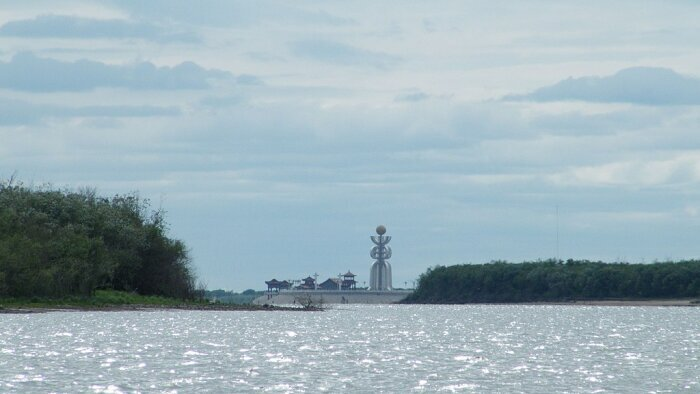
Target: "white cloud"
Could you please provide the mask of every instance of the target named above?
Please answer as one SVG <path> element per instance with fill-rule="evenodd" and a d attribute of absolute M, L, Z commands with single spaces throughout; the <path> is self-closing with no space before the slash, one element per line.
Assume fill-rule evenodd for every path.
<path fill-rule="evenodd" d="M 292 44 L 292 53 L 298 56 L 341 66 L 358 66 L 371 67 L 379 69 L 387 69 L 395 67 L 401 61 L 400 57 L 391 54 L 358 48 L 344 43 L 327 40 L 311 39 L 296 42 Z"/>
<path fill-rule="evenodd" d="M 134 14 L 156 20 L 168 19 L 191 24 L 219 27 L 241 26 L 246 27 L 256 24 L 300 24 L 340 26 L 355 24 L 353 19 L 335 15 L 325 10 L 318 3 L 304 4 L 277 2 L 262 4 L 257 4 L 245 1 L 213 0 L 202 1 L 196 6 L 185 0 L 153 0 L 145 2 L 137 0 L 120 0 L 114 4 Z"/>
<path fill-rule="evenodd" d="M 695 184 L 700 182 L 700 152 L 698 153 L 679 153 L 670 158 L 662 160 L 649 159 L 608 163 L 600 165 L 579 167 L 572 168 L 564 173 L 555 175 L 552 179 L 556 182 L 573 185 L 610 186 L 647 187 L 661 187 L 669 185 L 688 184 Z"/>

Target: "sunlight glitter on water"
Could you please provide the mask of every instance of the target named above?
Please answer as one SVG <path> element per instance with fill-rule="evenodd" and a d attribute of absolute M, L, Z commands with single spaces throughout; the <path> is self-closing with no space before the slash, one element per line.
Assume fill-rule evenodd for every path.
<path fill-rule="evenodd" d="M 70 312 L 24 315 L 0 315 L 0 392 L 20 393 L 31 392 L 242 392 L 253 391 L 276 392 L 526 392 L 561 391 L 580 392 L 699 391 L 700 308 L 541 306 L 413 306 L 401 305 L 361 306 L 349 305 L 323 312 L 206 312 L 182 311 L 124 312 Z"/>

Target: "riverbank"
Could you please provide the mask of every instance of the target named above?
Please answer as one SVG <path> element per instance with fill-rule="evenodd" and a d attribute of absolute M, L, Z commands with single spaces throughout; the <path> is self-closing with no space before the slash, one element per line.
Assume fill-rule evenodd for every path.
<path fill-rule="evenodd" d="M 700 300 L 694 299 L 658 299 L 656 300 L 587 300 L 575 301 L 564 303 L 559 303 L 562 305 L 581 305 L 604 306 L 675 306 L 696 307 L 700 306 Z"/>
<path fill-rule="evenodd" d="M 244 305 L 229 304 L 175 305 L 150 305 L 127 304 L 123 305 L 108 305 L 96 306 L 74 305 L 36 306 L 27 305 L 7 307 L 0 305 L 0 314 L 26 314 L 56 312 L 112 312 L 135 311 L 161 311 L 170 310 L 175 311 L 179 310 L 188 311 L 320 311 L 320 308 L 310 308 L 274 306 Z"/>
<path fill-rule="evenodd" d="M 25 299 L 0 299 L 0 313 L 37 313 L 63 311 L 138 311 L 161 310 L 186 310 L 209 311 L 258 311 L 281 310 L 319 310 L 319 308 L 284 307 L 268 305 L 250 305 L 211 303 L 205 300 L 199 301 L 185 301 L 171 298 L 156 296 L 145 296 L 133 293 L 109 290 L 98 290 L 92 297 L 69 297 L 61 299 L 43 299 L 39 298 Z"/>
<path fill-rule="evenodd" d="M 241 304 L 229 304 L 202 302 L 186 302 L 160 297 L 145 297 L 128 293 L 116 299 L 108 297 L 106 302 L 105 294 L 88 299 L 48 300 L 38 301 L 34 300 L 0 299 L 0 314 L 23 314 L 57 312 L 103 312 L 179 310 L 188 311 L 320 311 L 324 309 L 324 305 L 331 304 L 351 303 L 360 304 L 378 304 L 397 303 L 395 299 L 387 303 L 388 298 L 379 296 L 369 302 L 358 302 L 357 296 L 345 298 L 346 302 L 338 302 L 339 294 L 332 297 L 325 295 L 325 299 L 312 300 L 312 305 L 306 305 L 306 308 L 295 299 L 283 297 L 273 297 L 269 303 Z M 599 300 L 551 301 L 512 303 L 466 303 L 460 305 L 530 305 L 553 306 L 616 306 L 639 307 L 700 307 L 700 300 L 694 299 L 653 299 L 631 300 L 613 299 Z M 394 298 L 399 298 L 404 294 L 394 294 Z M 115 293 L 110 293 L 111 297 L 115 297 Z"/>
<path fill-rule="evenodd" d="M 600 300 L 586 300 L 564 301 L 545 301 L 523 302 L 505 302 L 501 303 L 495 302 L 471 303 L 461 303 L 457 304 L 451 303 L 424 303 L 402 302 L 402 304 L 412 305 L 518 305 L 567 306 L 629 306 L 634 307 L 643 306 L 666 307 L 700 307 L 700 300 L 694 299 L 653 299 L 631 300 L 618 300 L 614 299 Z"/>

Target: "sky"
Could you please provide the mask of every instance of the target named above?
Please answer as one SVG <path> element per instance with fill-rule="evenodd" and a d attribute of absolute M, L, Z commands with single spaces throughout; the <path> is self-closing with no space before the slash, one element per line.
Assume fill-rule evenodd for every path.
<path fill-rule="evenodd" d="M 105 196 L 135 192 L 166 212 L 170 235 L 187 243 L 198 278 L 210 289 L 265 289 L 265 279 L 300 279 L 317 272 L 321 281 L 351 270 L 362 285 L 369 281 L 371 240 L 376 225 L 385 224 L 392 238 L 394 287 L 410 286 L 428 267 L 499 260 L 519 261 L 555 258 L 639 262 L 700 258 L 700 18 L 700 2 L 692 1 L 227 1 L 0 1 L 0 180 L 14 176 L 26 184 L 73 188 L 92 187 Z"/>

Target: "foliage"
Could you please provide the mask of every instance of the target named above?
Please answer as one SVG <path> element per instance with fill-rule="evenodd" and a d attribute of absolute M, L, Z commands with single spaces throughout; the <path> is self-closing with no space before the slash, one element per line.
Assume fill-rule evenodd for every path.
<path fill-rule="evenodd" d="M 98 289 L 110 289 L 184 299 L 195 297 L 195 278 L 185 246 L 181 241 L 168 238 L 162 210 L 150 213 L 147 201 L 134 194 L 105 198 L 97 196 L 94 190 L 56 190 L 49 187 L 36 188 L 10 182 L 0 183 L 0 297 L 64 297 L 73 295 L 90 296 Z"/>
<path fill-rule="evenodd" d="M 692 298 L 700 296 L 700 260 L 644 264 L 610 263 L 570 260 L 565 262 L 552 260 L 515 264 L 498 261 L 487 264 L 469 264 L 450 266 L 435 266 L 420 276 L 417 290 L 404 301 L 418 303 L 467 303 L 490 302 L 522 302 L 612 299 Z"/>

